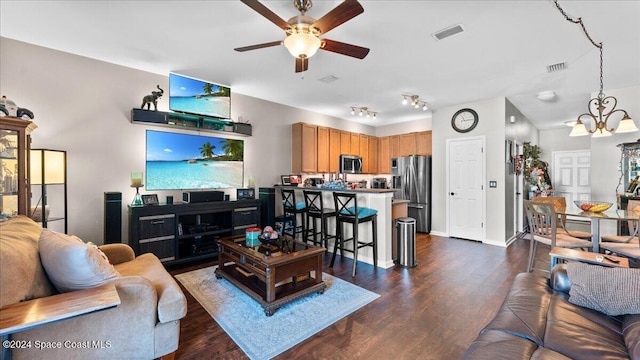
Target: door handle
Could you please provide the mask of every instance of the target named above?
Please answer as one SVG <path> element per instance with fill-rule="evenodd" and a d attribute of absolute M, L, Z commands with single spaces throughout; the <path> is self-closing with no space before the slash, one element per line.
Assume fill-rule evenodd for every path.
<path fill-rule="evenodd" d="M 456 194 L 453 192 L 450 193 L 451 197 L 452 196 Z"/>

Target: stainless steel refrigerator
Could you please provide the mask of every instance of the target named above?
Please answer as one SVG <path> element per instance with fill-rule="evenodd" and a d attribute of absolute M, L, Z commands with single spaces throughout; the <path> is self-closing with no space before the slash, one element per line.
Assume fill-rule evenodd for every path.
<path fill-rule="evenodd" d="M 394 199 L 400 199 L 409 200 L 408 209 L 408 216 L 416 220 L 416 232 L 429 233 L 431 229 L 431 156 L 407 156 L 392 159 L 392 185 L 395 190 L 394 195 Z"/>

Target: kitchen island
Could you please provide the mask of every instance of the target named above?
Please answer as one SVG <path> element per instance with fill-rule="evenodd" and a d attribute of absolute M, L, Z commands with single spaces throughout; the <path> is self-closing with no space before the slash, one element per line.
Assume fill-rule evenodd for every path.
<path fill-rule="evenodd" d="M 318 190 L 323 192 L 323 202 L 325 207 L 334 208 L 333 192 L 351 192 L 357 194 L 358 207 L 365 207 L 374 209 L 378 211 L 377 230 L 378 247 L 377 250 L 377 261 L 378 267 L 385 268 L 389 268 L 394 266 L 392 255 L 393 236 L 392 201 L 394 189 L 339 189 L 284 186 L 275 186 L 278 191 L 276 195 L 276 214 L 283 214 L 282 203 L 282 198 L 279 190 L 283 188 L 289 189 L 293 188 L 296 193 L 296 202 L 304 201 L 303 190 Z M 358 260 L 369 264 L 373 264 L 373 249 L 369 247 L 360 250 L 358 254 Z M 359 236 L 366 238 L 372 238 L 371 224 L 362 224 L 359 229 Z M 334 234 L 336 225 L 335 218 L 331 218 L 328 222 L 328 230 L 330 234 Z M 352 236 L 352 231 L 350 226 L 344 225 L 344 231 L 347 238 Z M 333 239 L 329 239 L 329 244 L 328 251 L 332 253 L 335 245 Z M 352 258 L 352 254 L 345 253 L 346 257 Z M 351 246 L 350 242 L 347 246 Z"/>

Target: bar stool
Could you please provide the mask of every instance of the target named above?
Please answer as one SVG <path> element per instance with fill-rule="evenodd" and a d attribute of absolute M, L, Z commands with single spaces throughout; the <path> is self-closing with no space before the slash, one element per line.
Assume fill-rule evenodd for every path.
<path fill-rule="evenodd" d="M 285 217 L 292 217 L 292 222 L 293 222 L 291 235 L 294 239 L 299 232 L 301 235 L 301 239 L 305 239 L 306 229 L 305 218 L 307 213 L 307 209 L 304 201 L 296 201 L 295 191 L 292 189 L 282 189 L 281 192 L 283 201 L 283 205 L 284 213 Z M 301 216 L 301 226 L 298 226 L 297 217 L 299 213 Z"/>
<path fill-rule="evenodd" d="M 334 192 L 333 194 L 336 213 L 336 241 L 330 267 L 333 267 L 338 247 L 340 247 L 341 253 L 345 251 L 354 253 L 353 264 L 352 277 L 355 277 L 356 271 L 358 251 L 364 247 L 373 247 L 373 257 L 374 267 L 377 267 L 377 210 L 364 207 L 358 207 L 356 193 L 348 193 Z M 372 241 L 368 242 L 358 238 L 358 229 L 360 223 L 371 222 L 372 226 Z M 353 237 L 345 240 L 343 230 L 343 223 L 348 223 L 352 224 L 353 232 Z M 349 241 L 353 241 L 353 245 L 352 249 L 345 248 L 344 243 Z"/>
<path fill-rule="evenodd" d="M 327 219 L 336 216 L 336 211 L 332 208 L 325 208 L 323 205 L 323 200 L 322 191 L 312 190 L 303 190 L 307 212 L 307 231 L 305 240 L 310 241 L 309 237 L 313 236 L 312 242 L 316 245 L 324 247 L 328 247 L 328 239 L 335 238 L 337 236 L 328 234 L 327 227 Z M 319 232 L 317 226 L 317 220 L 320 220 L 320 227 Z M 319 234 L 321 239 L 316 238 Z"/>

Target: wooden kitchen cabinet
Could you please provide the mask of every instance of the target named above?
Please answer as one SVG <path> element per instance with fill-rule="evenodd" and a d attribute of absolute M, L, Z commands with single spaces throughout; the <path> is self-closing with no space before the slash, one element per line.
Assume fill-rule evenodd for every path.
<path fill-rule="evenodd" d="M 378 173 L 383 174 L 390 174 L 390 161 L 391 157 L 390 152 L 390 136 L 386 136 L 378 139 Z"/>
<path fill-rule="evenodd" d="M 351 135 L 349 132 L 345 131 L 341 131 L 340 150 L 340 154 L 347 154 L 347 155 L 351 154 Z"/>
<path fill-rule="evenodd" d="M 360 156 L 360 134 L 356 133 L 350 133 L 350 146 L 351 152 L 348 154 L 355 156 Z"/>
<path fill-rule="evenodd" d="M 421 155 L 432 156 L 432 131 L 423 131 L 416 133 L 416 154 Z"/>
<path fill-rule="evenodd" d="M 370 174 L 378 174 L 379 172 L 378 149 L 378 145 L 379 141 L 377 137 L 370 136 L 368 140 L 369 144 L 368 149 L 369 157 L 369 167 L 368 169 Z"/>
<path fill-rule="evenodd" d="M 416 154 L 416 133 L 408 133 L 399 135 L 399 156 L 401 157 L 408 156 Z"/>
<path fill-rule="evenodd" d="M 339 157 L 341 153 L 341 131 L 336 129 L 330 128 L 329 131 L 329 172 L 334 173 L 339 171 Z"/>
<path fill-rule="evenodd" d="M 362 170 L 364 174 L 366 174 L 370 173 L 370 169 L 369 162 L 370 162 L 369 153 L 368 149 L 369 143 L 368 141 L 369 137 L 368 135 L 359 134 L 359 156 L 361 156 L 363 161 L 363 168 Z"/>
<path fill-rule="evenodd" d="M 399 137 L 398 135 L 394 135 L 389 137 L 389 150 L 390 158 L 395 158 L 399 157 Z"/>
<path fill-rule="evenodd" d="M 317 126 L 301 123 L 292 124 L 292 173 L 317 173 Z"/>
<path fill-rule="evenodd" d="M 330 144 L 329 133 L 330 129 L 326 127 L 322 127 L 318 126 L 317 129 L 317 172 L 321 173 L 325 173 L 330 171 Z"/>

